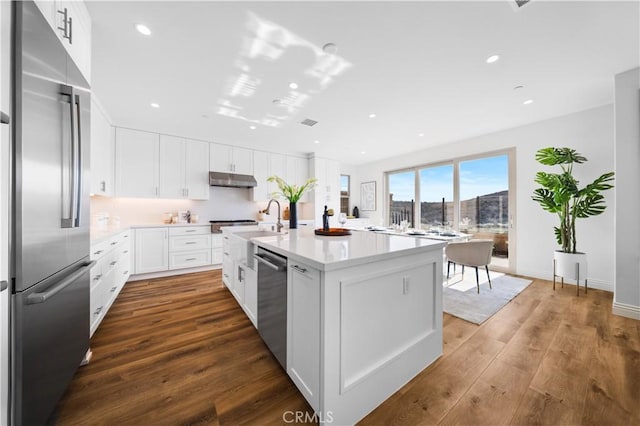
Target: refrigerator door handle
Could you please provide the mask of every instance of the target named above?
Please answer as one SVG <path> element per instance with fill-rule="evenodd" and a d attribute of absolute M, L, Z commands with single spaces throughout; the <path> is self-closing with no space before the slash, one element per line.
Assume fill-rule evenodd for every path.
<path fill-rule="evenodd" d="M 0 124 L 10 124 L 10 116 L 5 113 L 1 111 L 0 112 Z"/>
<path fill-rule="evenodd" d="M 68 191 L 68 197 L 64 195 L 65 189 L 63 184 L 63 205 L 67 197 L 70 204 L 67 205 L 69 217 L 65 217 L 64 212 L 61 221 L 61 228 L 72 228 L 76 226 L 76 178 L 76 141 L 75 132 L 76 128 L 75 123 L 75 95 L 73 87 L 66 85 L 62 85 L 61 92 L 64 95 L 69 97 L 70 116 L 69 119 L 70 129 L 69 166 L 68 186 L 65 191 Z"/>
<path fill-rule="evenodd" d="M 4 280 L 0 281 L 0 293 L 8 288 L 8 282 Z"/>
<path fill-rule="evenodd" d="M 75 179 L 74 182 L 76 186 L 75 192 L 76 196 L 76 203 L 74 203 L 76 209 L 75 220 L 75 226 L 80 228 L 81 222 L 82 194 L 82 177 L 83 170 L 82 157 L 81 116 L 81 109 L 80 96 L 75 94 L 77 133 L 77 137 L 75 138 L 76 146 L 76 171 L 74 174 Z"/>
<path fill-rule="evenodd" d="M 27 297 L 25 302 L 27 305 L 43 303 L 55 296 L 55 295 L 68 286 L 76 281 L 79 277 L 96 264 L 96 261 L 92 261 L 82 266 L 78 271 L 77 271 L 72 274 L 66 278 L 54 287 L 44 292 L 34 293 L 28 296 Z"/>

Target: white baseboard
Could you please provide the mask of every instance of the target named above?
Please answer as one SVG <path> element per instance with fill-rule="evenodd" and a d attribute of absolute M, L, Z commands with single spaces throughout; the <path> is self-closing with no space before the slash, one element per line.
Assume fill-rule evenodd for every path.
<path fill-rule="evenodd" d="M 611 283 L 601 280 L 591 278 L 587 278 L 588 289 L 592 289 L 590 288 L 613 292 L 613 286 Z M 553 280 L 552 274 L 540 273 L 539 271 L 525 270 L 518 270 L 516 274 L 549 281 Z M 571 285 L 575 285 L 575 280 L 565 280 L 565 284 Z M 581 280 L 581 287 L 584 287 L 584 282 L 585 281 Z M 556 277 L 557 282 L 560 282 L 560 278 Z"/>
<path fill-rule="evenodd" d="M 183 269 L 164 271 L 151 273 L 131 275 L 127 281 L 134 281 L 157 278 L 179 275 L 221 269 L 223 265 L 211 265 L 209 266 L 204 266 L 200 267 Z"/>
<path fill-rule="evenodd" d="M 620 303 L 614 301 L 612 305 L 612 310 L 613 314 L 630 318 L 640 320 L 640 306 L 629 305 Z"/>

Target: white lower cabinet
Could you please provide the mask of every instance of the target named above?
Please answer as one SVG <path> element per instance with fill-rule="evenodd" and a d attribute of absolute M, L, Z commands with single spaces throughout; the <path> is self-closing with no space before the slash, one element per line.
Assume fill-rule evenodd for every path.
<path fill-rule="evenodd" d="M 135 230 L 135 272 L 138 274 L 165 271 L 169 269 L 168 241 L 169 230 L 164 226 L 159 228 L 141 228 Z"/>
<path fill-rule="evenodd" d="M 289 259 L 287 279 L 288 279 L 287 294 L 287 370 L 290 376 L 312 407 L 317 410 L 319 406 L 320 357 L 320 271 L 302 263 Z"/>
<path fill-rule="evenodd" d="M 211 264 L 211 235 L 209 226 L 194 226 L 192 227 L 185 227 L 173 228 L 169 230 L 169 270 L 206 266 Z"/>
<path fill-rule="evenodd" d="M 131 230 L 126 230 L 106 240 L 91 246 L 91 257 L 96 263 L 90 271 L 90 335 L 93 335 L 131 274 Z"/>
<path fill-rule="evenodd" d="M 255 327 L 257 327 L 257 275 L 256 270 L 246 267 L 244 281 L 244 297 L 242 305 L 247 315 Z"/>

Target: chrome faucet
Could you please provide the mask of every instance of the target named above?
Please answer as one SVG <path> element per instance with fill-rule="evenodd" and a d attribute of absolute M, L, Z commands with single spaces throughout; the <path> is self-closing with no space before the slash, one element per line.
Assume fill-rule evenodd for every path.
<path fill-rule="evenodd" d="M 269 210 L 272 203 L 273 202 L 277 203 L 278 209 L 278 214 L 276 226 L 277 228 L 277 232 L 280 233 L 284 225 L 281 222 L 281 207 L 279 201 L 274 199 L 269 200 L 267 207 L 261 212 L 270 215 Z"/>

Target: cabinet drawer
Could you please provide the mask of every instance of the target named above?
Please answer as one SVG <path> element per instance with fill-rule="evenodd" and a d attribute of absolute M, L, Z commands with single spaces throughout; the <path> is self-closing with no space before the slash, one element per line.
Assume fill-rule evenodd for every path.
<path fill-rule="evenodd" d="M 211 249 L 202 250 L 185 252 L 171 253 L 169 257 L 169 269 L 176 269 L 193 267 L 209 265 L 211 262 Z"/>
<path fill-rule="evenodd" d="M 91 260 L 98 260 L 104 256 L 110 249 L 110 239 L 105 240 L 99 243 L 92 244 L 90 250 L 90 256 Z"/>
<path fill-rule="evenodd" d="M 210 235 L 194 235 L 192 236 L 174 236 L 170 237 L 169 242 L 169 251 L 195 250 L 200 249 L 210 248 Z"/>
<path fill-rule="evenodd" d="M 199 226 L 197 227 L 178 227 L 169 229 L 169 236 L 174 236 L 195 235 L 210 235 L 210 226 Z"/>

